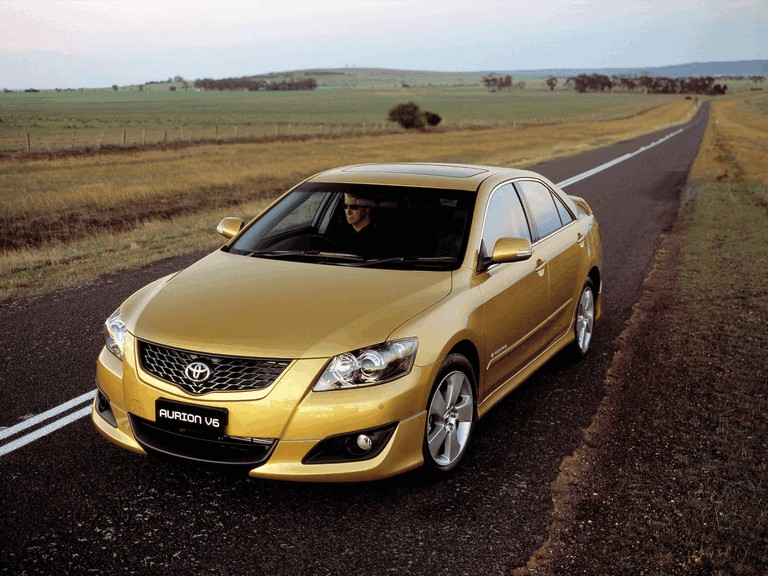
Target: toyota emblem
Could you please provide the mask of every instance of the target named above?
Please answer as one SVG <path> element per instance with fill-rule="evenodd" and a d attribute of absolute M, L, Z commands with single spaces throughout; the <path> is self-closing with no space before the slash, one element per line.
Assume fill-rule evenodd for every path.
<path fill-rule="evenodd" d="M 212 370 L 206 363 L 199 361 L 194 361 L 187 365 L 184 371 L 184 373 L 187 379 L 194 383 L 203 383 L 209 380 L 212 375 Z"/>

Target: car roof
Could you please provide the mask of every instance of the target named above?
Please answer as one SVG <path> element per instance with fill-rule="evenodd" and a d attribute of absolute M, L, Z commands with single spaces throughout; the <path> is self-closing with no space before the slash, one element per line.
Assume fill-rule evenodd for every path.
<path fill-rule="evenodd" d="M 538 177 L 538 175 L 528 171 L 509 168 L 466 164 L 430 163 L 388 163 L 386 164 L 363 164 L 336 168 L 313 176 L 309 181 L 316 182 L 391 185 L 436 188 L 471 191 L 476 191 L 486 179 L 496 176 L 501 176 L 507 179 L 529 176 Z"/>

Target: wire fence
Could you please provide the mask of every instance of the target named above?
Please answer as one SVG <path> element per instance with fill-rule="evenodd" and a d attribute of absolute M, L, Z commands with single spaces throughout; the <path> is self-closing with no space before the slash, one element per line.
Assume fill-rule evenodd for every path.
<path fill-rule="evenodd" d="M 198 126 L 167 128 L 85 129 L 65 130 L 35 129 L 0 132 L 0 152 L 9 153 L 43 154 L 70 151 L 84 152 L 118 148 L 143 148 L 212 142 L 226 142 L 318 137 L 390 132 L 395 131 L 394 127 L 385 123 L 365 125 L 291 125 L 250 126 L 230 125 Z"/>
<path fill-rule="evenodd" d="M 404 132 L 402 128 L 390 122 L 349 125 L 276 124 L 272 125 L 221 125 L 166 128 L 152 128 L 108 129 L 90 128 L 67 130 L 35 129 L 25 130 L 0 130 L 0 155 L 38 155 L 68 153 L 95 153 L 106 150 L 173 147 L 197 144 L 218 143 L 253 142 L 316 138 L 337 138 L 351 136 L 393 134 Z M 517 121 L 503 122 L 458 122 L 441 124 L 439 130 L 480 129 L 504 126 L 517 127 Z"/>

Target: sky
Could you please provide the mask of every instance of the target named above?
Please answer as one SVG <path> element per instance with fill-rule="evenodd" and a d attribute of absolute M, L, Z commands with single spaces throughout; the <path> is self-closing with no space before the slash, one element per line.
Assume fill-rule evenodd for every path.
<path fill-rule="evenodd" d="M 309 68 L 368 67 L 457 72 L 550 69 L 646 68 L 695 62 L 768 59 L 768 0 L 208 0 L 0 0 L 0 89 L 71 88 L 138 84 L 180 76 L 187 79 L 236 77 Z"/>

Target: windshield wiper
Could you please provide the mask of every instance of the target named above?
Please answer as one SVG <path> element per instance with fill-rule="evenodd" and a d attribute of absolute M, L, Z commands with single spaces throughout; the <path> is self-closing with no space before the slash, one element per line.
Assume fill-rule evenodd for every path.
<path fill-rule="evenodd" d="M 283 258 L 307 258 L 315 260 L 336 260 L 362 262 L 363 256 L 348 253 L 328 252 L 316 250 L 280 250 L 272 251 L 268 250 L 262 251 L 256 251 L 249 252 L 247 256 L 256 257 L 274 258 L 278 259 Z"/>
<path fill-rule="evenodd" d="M 356 265 L 362 267 L 381 265 L 384 264 L 388 265 L 395 264 L 402 264 L 406 265 L 417 264 L 456 264 L 457 258 L 449 256 L 433 257 L 405 256 L 398 256 L 394 257 L 390 257 L 373 259 L 368 259 Z"/>

